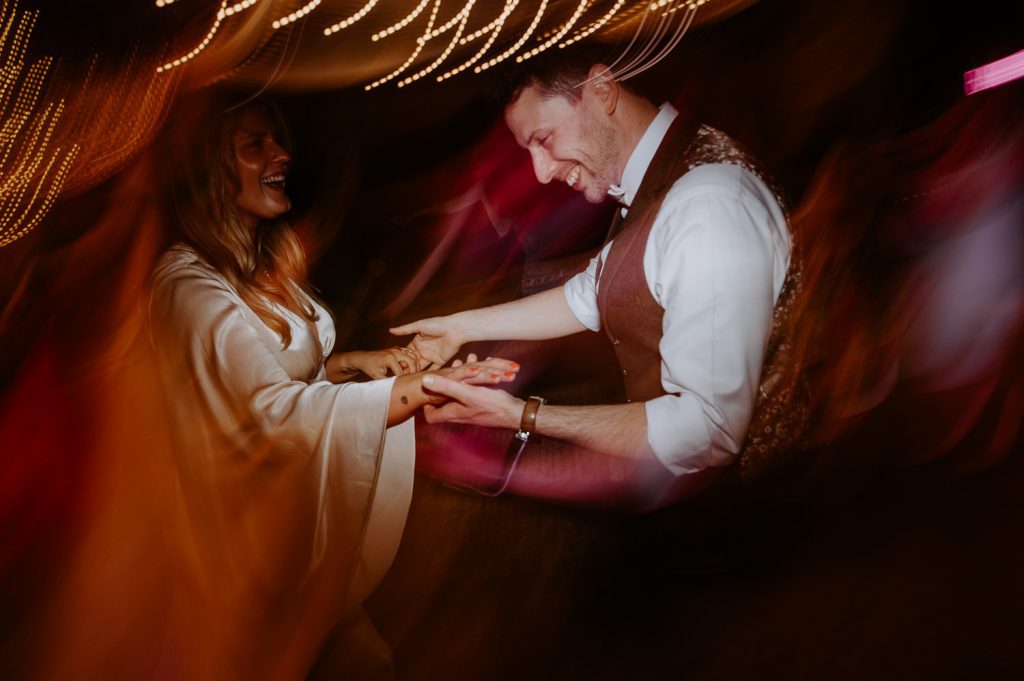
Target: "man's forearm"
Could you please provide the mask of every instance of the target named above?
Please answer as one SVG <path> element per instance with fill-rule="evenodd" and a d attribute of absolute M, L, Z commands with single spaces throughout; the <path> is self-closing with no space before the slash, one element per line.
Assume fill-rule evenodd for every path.
<path fill-rule="evenodd" d="M 543 340 L 565 336 L 586 330 L 572 312 L 566 300 L 563 290 L 560 286 L 522 299 L 489 307 L 457 313 L 450 318 L 461 330 L 465 342 L 491 340 Z"/>
<path fill-rule="evenodd" d="M 536 424 L 537 432 L 544 436 L 562 439 L 587 448 L 626 458 L 643 458 L 654 457 L 647 440 L 647 421 L 644 403 L 589 406 L 542 406 L 538 412 Z"/>

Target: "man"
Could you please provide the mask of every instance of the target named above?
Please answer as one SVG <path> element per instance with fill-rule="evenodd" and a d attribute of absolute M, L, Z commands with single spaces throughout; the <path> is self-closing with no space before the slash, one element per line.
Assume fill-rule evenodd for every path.
<path fill-rule="evenodd" d="M 658 469 L 680 477 L 727 466 L 746 447 L 761 454 L 791 443 L 803 420 L 787 409 L 790 382 L 782 380 L 785 317 L 798 281 L 796 267 L 787 280 L 792 243 L 781 204 L 750 159 L 724 134 L 693 122 L 668 104 L 659 107 L 616 81 L 607 66 L 571 60 L 550 62 L 527 74 L 512 89 L 504 119 L 520 145 L 530 152 L 539 182 L 562 181 L 596 204 L 610 195 L 622 205 L 610 241 L 584 271 L 562 286 L 510 303 L 415 322 L 391 330 L 397 334 L 417 334 L 410 344 L 427 363 L 443 365 L 468 341 L 507 339 L 538 340 L 603 329 L 616 350 L 629 400 L 625 404 L 592 406 L 541 406 L 534 398 L 525 402 L 502 391 L 467 386 L 435 378 L 428 388 L 453 400 L 428 412 L 428 420 L 522 429 L 636 462 L 659 462 Z M 756 403 L 762 417 L 748 439 Z M 776 431 L 767 417 L 783 418 Z"/>

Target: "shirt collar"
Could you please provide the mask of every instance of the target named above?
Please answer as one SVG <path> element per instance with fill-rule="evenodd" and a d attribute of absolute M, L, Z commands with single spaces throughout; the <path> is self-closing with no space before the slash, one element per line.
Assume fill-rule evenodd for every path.
<path fill-rule="evenodd" d="M 611 185 L 608 190 L 608 195 L 619 202 L 625 207 L 630 206 L 653 158 L 671 124 L 679 113 L 670 103 L 663 103 L 660 108 L 658 113 L 646 130 L 631 154 L 624 169 L 620 185 Z"/>

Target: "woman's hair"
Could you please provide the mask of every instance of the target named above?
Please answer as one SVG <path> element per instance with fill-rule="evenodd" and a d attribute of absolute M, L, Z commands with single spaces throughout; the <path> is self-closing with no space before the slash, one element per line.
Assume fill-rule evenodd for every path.
<path fill-rule="evenodd" d="M 236 201 L 241 184 L 236 169 L 234 134 L 244 113 L 254 107 L 261 107 L 275 124 L 280 145 L 290 152 L 291 144 L 286 125 L 278 108 L 268 100 L 255 100 L 238 107 L 225 110 L 223 100 L 218 98 L 214 104 L 201 107 L 204 113 L 191 121 L 201 134 L 190 136 L 200 144 L 183 144 L 179 138 L 176 153 L 183 156 L 172 181 L 171 208 L 182 237 L 213 267 L 228 280 L 244 301 L 268 327 L 280 335 L 283 347 L 287 348 L 291 341 L 291 329 L 287 320 L 271 305 L 273 301 L 312 323 L 319 318 L 310 301 L 313 295 L 308 282 L 305 255 L 295 232 L 284 219 L 261 220 L 254 233 L 244 225 Z"/>

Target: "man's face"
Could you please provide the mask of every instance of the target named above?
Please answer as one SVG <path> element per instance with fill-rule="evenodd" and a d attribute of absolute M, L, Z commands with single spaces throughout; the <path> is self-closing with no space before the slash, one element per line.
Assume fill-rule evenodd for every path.
<path fill-rule="evenodd" d="M 620 182 L 622 171 L 618 142 L 613 128 L 596 96 L 585 87 L 579 102 L 560 95 L 543 97 L 533 85 L 523 90 L 518 99 L 505 110 L 505 119 L 518 144 L 530 152 L 536 177 L 542 183 L 548 183 L 553 179 L 566 182 L 570 187 L 582 193 L 588 202 L 599 203 L 605 199 L 609 186 Z"/>

